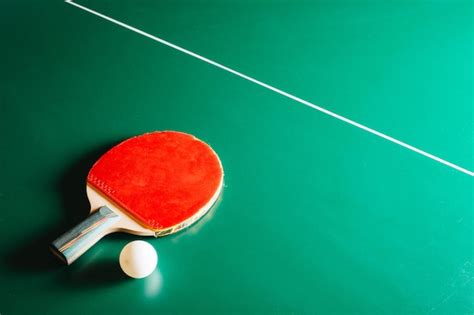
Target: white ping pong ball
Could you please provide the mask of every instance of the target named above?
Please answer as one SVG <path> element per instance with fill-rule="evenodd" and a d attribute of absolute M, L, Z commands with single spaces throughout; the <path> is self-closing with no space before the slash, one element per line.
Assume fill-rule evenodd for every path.
<path fill-rule="evenodd" d="M 158 258 L 157 254 L 153 246 L 148 243 L 144 241 L 138 240 L 140 241 L 133 241 L 127 244 L 122 250 L 120 254 L 119 260 L 120 266 L 124 273 L 133 278 L 137 278 L 138 279 L 146 277 L 152 273 L 155 269 L 157 264 Z"/>

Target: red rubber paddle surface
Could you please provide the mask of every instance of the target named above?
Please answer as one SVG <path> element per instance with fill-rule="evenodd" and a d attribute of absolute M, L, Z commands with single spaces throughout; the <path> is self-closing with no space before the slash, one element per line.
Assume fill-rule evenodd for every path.
<path fill-rule="evenodd" d="M 144 226 L 153 230 L 159 230 L 171 227 L 188 219 L 194 215 L 208 203 L 219 189 L 222 183 L 223 173 L 222 166 L 216 153 L 205 143 L 188 134 L 171 131 L 149 133 L 128 139 L 114 147 L 103 155 L 94 165 L 88 175 L 87 182 L 117 204 Z"/>

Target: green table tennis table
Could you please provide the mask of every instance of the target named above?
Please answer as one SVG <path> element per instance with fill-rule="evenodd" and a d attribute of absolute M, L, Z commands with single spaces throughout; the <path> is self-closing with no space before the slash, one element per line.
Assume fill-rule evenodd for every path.
<path fill-rule="evenodd" d="M 0 269 L 0 314 L 391 314 L 474 314 L 474 62 L 474 5 L 472 1 L 358 1 L 291 1 L 211 0 L 207 1 L 97 0 L 58 1 L 6 0 L 0 6 L 2 37 L 0 83 L 1 180 L 0 185 L 1 264 Z M 85 175 L 97 157 L 124 138 L 156 130 L 177 130 L 190 133 L 208 142 L 220 156 L 225 170 L 225 187 L 219 205 L 193 227 L 166 238 L 146 238 L 159 252 L 158 270 L 143 280 L 128 279 L 119 269 L 118 256 L 124 245 L 141 237 L 121 234 L 107 236 L 71 266 L 64 266 L 47 251 L 50 241 L 86 217 L 90 210 L 85 193 Z"/>

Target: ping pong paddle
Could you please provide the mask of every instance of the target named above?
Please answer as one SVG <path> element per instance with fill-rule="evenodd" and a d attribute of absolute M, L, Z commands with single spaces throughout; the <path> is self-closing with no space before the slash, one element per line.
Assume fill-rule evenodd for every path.
<path fill-rule="evenodd" d="M 69 265 L 104 236 L 110 233 L 119 231 L 137 235 L 160 237 L 177 232 L 190 225 L 206 214 L 219 197 L 223 184 L 223 170 L 219 158 L 209 145 L 191 135 L 173 131 L 153 132 L 125 140 L 108 151 L 93 165 L 87 177 L 86 192 L 91 205 L 91 214 L 82 222 L 55 240 L 51 245 L 52 252 Z"/>

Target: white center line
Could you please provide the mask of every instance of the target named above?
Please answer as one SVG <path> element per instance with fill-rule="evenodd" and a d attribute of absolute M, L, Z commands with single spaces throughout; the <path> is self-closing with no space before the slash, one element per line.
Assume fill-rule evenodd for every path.
<path fill-rule="evenodd" d="M 198 59 L 226 71 L 256 84 L 279 94 L 288 98 L 326 114 L 384 139 L 431 159 L 470 176 L 474 176 L 474 172 L 450 162 L 432 154 L 420 149 L 359 123 L 305 100 L 251 77 L 200 55 L 160 38 L 145 32 L 139 29 L 98 12 L 84 6 L 76 3 L 71 0 L 66 0 L 65 2 L 108 21 L 146 37 Z"/>

